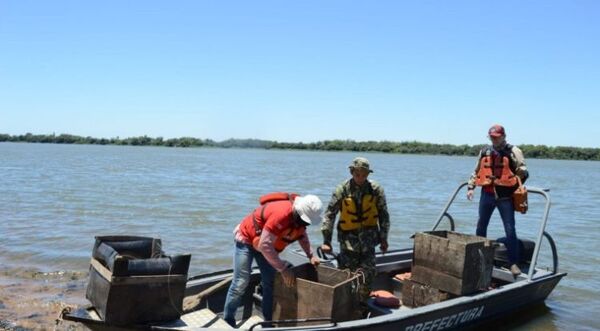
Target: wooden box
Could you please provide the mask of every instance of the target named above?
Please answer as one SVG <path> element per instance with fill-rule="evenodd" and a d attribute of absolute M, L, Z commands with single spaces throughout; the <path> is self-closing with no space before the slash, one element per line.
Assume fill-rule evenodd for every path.
<path fill-rule="evenodd" d="M 414 255 L 411 280 L 428 285 L 439 290 L 457 295 L 469 294 L 488 287 L 491 281 L 495 245 L 492 241 L 482 237 L 447 231 L 434 231 L 430 232 L 416 233 L 414 241 Z"/>
<path fill-rule="evenodd" d="M 437 303 L 448 299 L 452 297 L 450 293 L 443 292 L 435 288 L 425 285 L 417 283 L 409 279 L 403 281 L 402 292 L 402 304 L 406 306 L 414 308 L 424 306 L 430 304 Z"/>
<path fill-rule="evenodd" d="M 167 321 L 179 318 L 182 310 L 182 303 L 186 286 L 190 255 L 165 256 L 160 248 L 160 239 L 126 236 L 108 236 L 96 238 L 90 269 L 90 276 L 86 292 L 86 297 L 93 305 L 101 318 L 109 325 L 125 325 L 159 321 Z"/>
<path fill-rule="evenodd" d="M 297 277 L 294 287 L 286 287 L 279 272 L 275 278 L 274 289 L 273 320 L 313 318 L 329 318 L 333 321 L 337 322 L 357 319 L 361 317 L 359 304 L 360 298 L 358 293 L 359 277 L 352 273 L 321 265 L 315 267 L 308 263 L 291 268 Z"/>

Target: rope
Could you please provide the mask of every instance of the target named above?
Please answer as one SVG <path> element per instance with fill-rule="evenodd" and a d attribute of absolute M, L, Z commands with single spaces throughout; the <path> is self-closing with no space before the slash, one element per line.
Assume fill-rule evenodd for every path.
<path fill-rule="evenodd" d="M 184 313 L 182 309 L 180 310 L 174 302 L 173 297 L 170 286 L 170 280 L 171 272 L 173 265 L 172 257 L 167 255 L 164 256 L 169 259 L 170 265 L 169 263 L 169 268 L 167 276 L 167 288 L 169 299 L 169 301 L 174 310 L 180 314 L 181 315 L 185 314 Z M 161 243 L 157 243 L 157 245 L 159 249 L 159 256 L 162 255 L 162 245 Z"/>
<path fill-rule="evenodd" d="M 356 285 L 352 287 L 356 288 L 355 289 L 355 294 L 360 297 L 360 287 L 366 283 L 366 277 L 363 269 L 362 268 L 358 268 L 355 272 L 356 278 Z"/>
<path fill-rule="evenodd" d="M 359 293 L 360 286 L 366 283 L 366 277 L 364 272 L 362 268 L 358 268 L 354 273 L 350 269 L 346 268 L 347 269 L 342 269 L 339 271 L 345 272 L 347 276 L 346 275 L 346 280 L 354 278 L 351 283 L 352 285 L 352 291 L 355 295 Z"/>

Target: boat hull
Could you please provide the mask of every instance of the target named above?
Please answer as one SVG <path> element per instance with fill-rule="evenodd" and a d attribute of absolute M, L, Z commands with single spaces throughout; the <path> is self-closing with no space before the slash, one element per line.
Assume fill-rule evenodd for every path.
<path fill-rule="evenodd" d="M 464 296 L 439 303 L 412 309 L 389 310 L 381 309 L 381 315 L 373 318 L 324 325 L 318 329 L 341 330 L 388 330 L 418 331 L 451 330 L 461 329 L 490 320 L 508 316 L 512 313 L 543 302 L 556 286 L 565 273 L 558 273 L 538 278 L 531 281 L 523 280 L 488 291 L 468 296 Z M 63 315 L 64 319 L 83 323 L 92 330 L 98 331 L 149 330 L 170 330 L 166 328 L 148 326 L 114 327 L 105 324 L 101 321 L 93 320 L 83 312 L 81 311 Z M 220 279 L 212 276 L 204 282 L 202 276 L 194 278 L 195 287 L 206 288 Z M 194 328 L 194 330 L 203 330 L 203 328 Z M 228 274 L 222 274 L 223 278 Z M 309 328 L 314 330 L 315 326 Z"/>
<path fill-rule="evenodd" d="M 525 281 L 508 285 L 511 288 L 498 289 L 470 296 L 466 296 L 431 305 L 405 311 L 401 313 L 393 313 L 361 321 L 341 323 L 335 328 L 341 330 L 393 330 L 416 331 L 449 330 L 460 329 L 490 320 L 509 316 L 512 313 L 543 302 L 555 287 L 562 277 L 567 274 L 562 273 L 529 282 Z"/>

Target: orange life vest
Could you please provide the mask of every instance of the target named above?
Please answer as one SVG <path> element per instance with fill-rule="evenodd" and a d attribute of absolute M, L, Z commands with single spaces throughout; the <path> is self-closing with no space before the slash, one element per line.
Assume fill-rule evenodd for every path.
<path fill-rule="evenodd" d="M 491 148 L 487 147 L 482 153 L 480 164 L 476 177 L 475 184 L 478 186 L 487 186 L 492 185 L 508 187 L 514 187 L 517 183 L 517 178 L 510 166 L 510 159 L 507 155 L 506 151 L 500 152 L 494 152 Z M 505 149 L 509 151 L 512 146 L 508 145 Z"/>
<path fill-rule="evenodd" d="M 275 193 L 271 193 L 263 195 L 259 197 L 259 201 L 260 205 L 264 205 L 269 202 L 276 201 L 284 200 L 288 200 L 293 202 L 299 195 L 295 193 L 277 192 L 273 192 Z"/>
<path fill-rule="evenodd" d="M 265 218 L 265 212 L 266 208 L 282 208 L 281 204 L 272 205 L 271 202 L 282 201 L 287 201 L 293 205 L 293 201 L 300 195 L 294 193 L 276 192 L 261 196 L 259 199 L 261 206 L 255 209 L 252 213 L 250 219 L 246 218 L 240 226 L 248 228 L 249 226 L 248 221 L 252 222 L 253 231 L 246 231 L 252 242 L 253 247 L 257 250 L 259 250 L 259 246 L 260 236 L 267 220 Z M 278 235 L 274 243 L 274 248 L 278 253 L 284 250 L 286 246 L 303 237 L 305 233 L 305 227 L 300 226 L 298 227 L 290 227 L 282 230 Z M 293 212 L 290 212 L 288 219 L 281 220 L 290 224 L 293 224 Z M 291 211 L 290 205 L 285 204 L 285 208 L 290 208 Z"/>
<path fill-rule="evenodd" d="M 396 296 L 390 292 L 385 290 L 376 290 L 378 291 L 374 291 L 370 292 L 370 297 L 374 297 L 374 300 L 377 305 L 384 307 L 396 308 L 400 306 L 400 299 Z"/>

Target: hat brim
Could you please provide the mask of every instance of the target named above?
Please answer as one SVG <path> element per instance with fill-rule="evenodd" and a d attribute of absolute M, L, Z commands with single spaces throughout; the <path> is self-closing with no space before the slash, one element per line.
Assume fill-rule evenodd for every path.
<path fill-rule="evenodd" d="M 501 133 L 500 133 L 490 133 L 489 136 L 492 137 L 501 137 L 505 135 Z"/>
<path fill-rule="evenodd" d="M 307 216 L 309 215 L 304 214 L 300 214 L 300 218 L 301 218 L 303 222 L 308 223 L 306 224 L 310 225 L 312 224 L 312 220 Z"/>
<path fill-rule="evenodd" d="M 349 166 L 349 169 L 358 169 L 356 168 L 360 169 L 364 169 L 368 170 L 369 173 L 373 173 L 374 171 L 370 169 L 362 167 Z"/>

